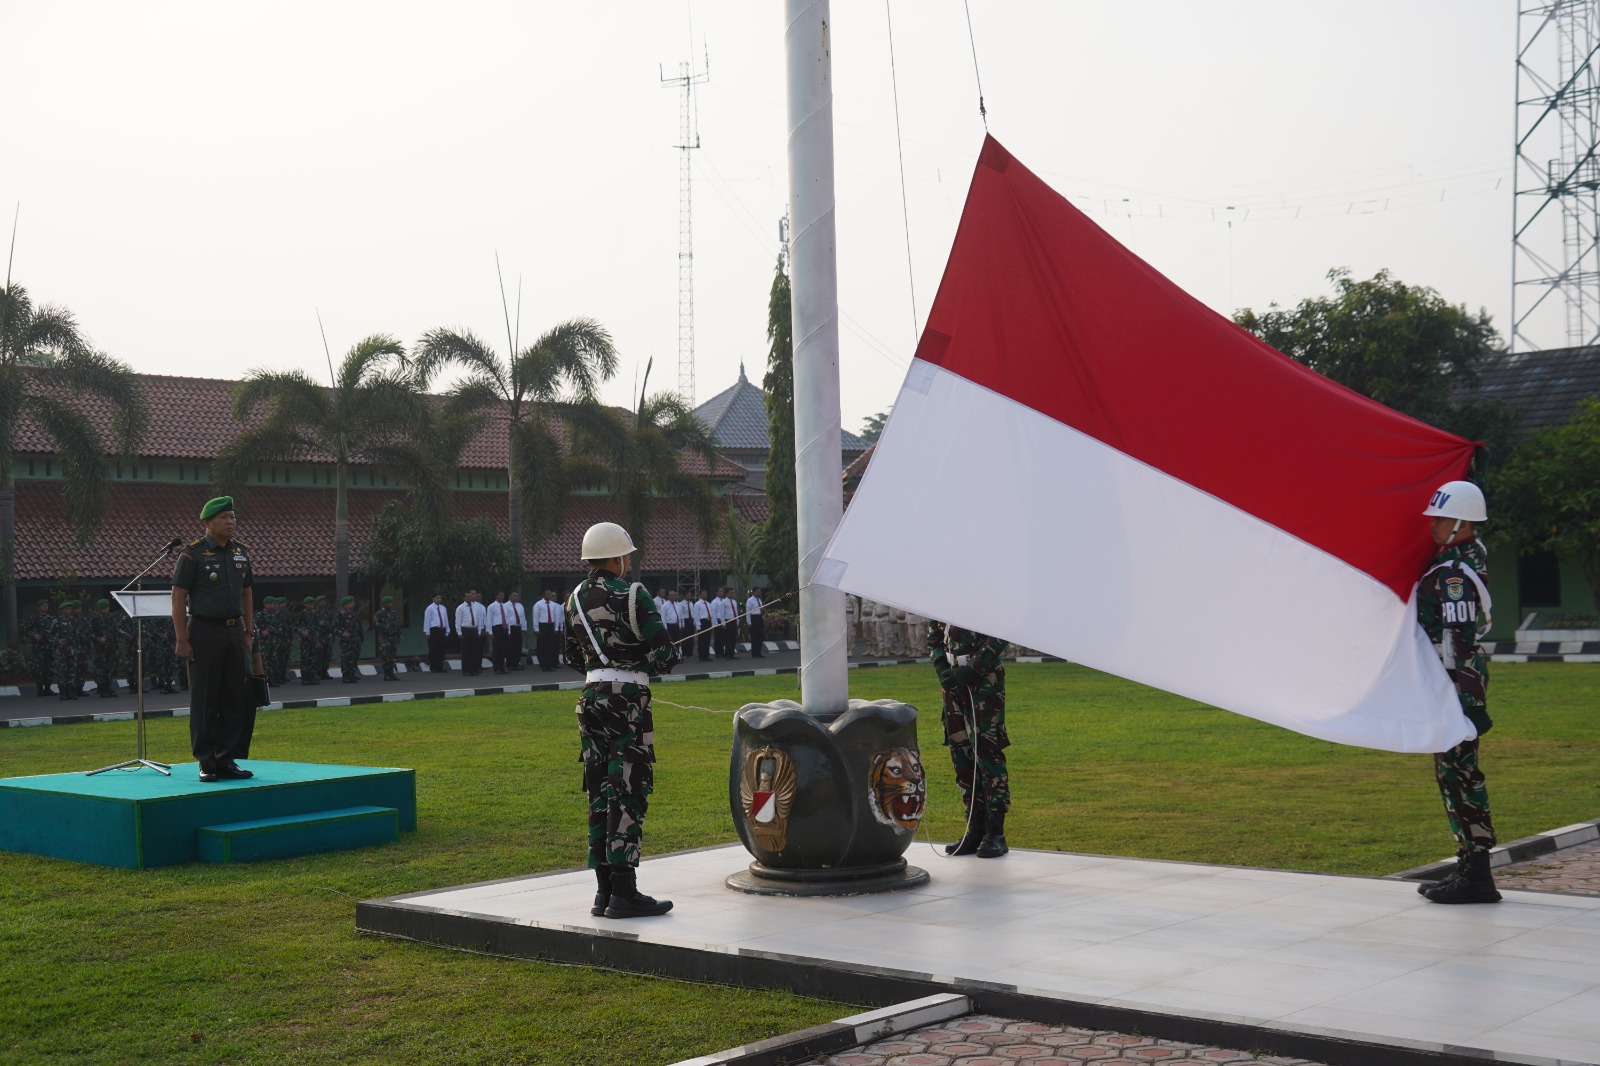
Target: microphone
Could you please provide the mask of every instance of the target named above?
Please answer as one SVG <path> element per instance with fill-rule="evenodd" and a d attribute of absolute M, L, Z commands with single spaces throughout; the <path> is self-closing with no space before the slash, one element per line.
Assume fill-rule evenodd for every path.
<path fill-rule="evenodd" d="M 169 554 L 182 545 L 181 538 L 174 537 L 162 548 L 163 554 Z"/>

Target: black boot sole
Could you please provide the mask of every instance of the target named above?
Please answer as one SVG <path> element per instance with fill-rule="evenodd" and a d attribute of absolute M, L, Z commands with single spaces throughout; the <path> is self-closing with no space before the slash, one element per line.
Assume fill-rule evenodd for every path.
<path fill-rule="evenodd" d="M 626 919 L 666 915 L 672 908 L 672 901 L 658 901 L 652 906 L 645 908 L 636 908 L 626 901 L 620 901 L 613 895 L 612 902 L 604 909 L 603 916 L 610 919 Z"/>

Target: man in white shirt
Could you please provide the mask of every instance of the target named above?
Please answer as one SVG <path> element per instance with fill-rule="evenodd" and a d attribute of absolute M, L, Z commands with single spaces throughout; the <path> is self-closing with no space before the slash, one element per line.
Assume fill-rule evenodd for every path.
<path fill-rule="evenodd" d="M 455 627 L 460 636 L 462 654 L 461 667 L 464 676 L 476 676 L 481 665 L 481 630 L 475 608 L 482 607 L 475 602 L 477 591 L 469 588 L 464 594 L 463 602 L 455 608 Z"/>
<path fill-rule="evenodd" d="M 664 605 L 667 601 L 667 590 L 661 587 L 654 598 L 654 602 L 659 616 Z"/>
<path fill-rule="evenodd" d="M 719 649 L 717 657 L 731 660 L 738 658 L 735 648 L 737 633 L 737 611 L 734 600 L 726 587 L 718 589 L 717 609 L 719 613 L 718 636 Z"/>
<path fill-rule="evenodd" d="M 506 666 L 508 670 L 520 672 L 523 668 L 524 638 L 528 628 L 528 621 L 524 607 L 520 600 L 520 591 L 511 591 L 505 610 L 508 632 L 508 656 Z"/>
<path fill-rule="evenodd" d="M 436 593 L 425 611 L 423 627 L 428 646 L 429 666 L 431 673 L 441 673 L 446 671 L 445 658 L 445 642 L 452 631 L 449 618 L 449 610 L 444 606 L 442 594 Z"/>
<path fill-rule="evenodd" d="M 505 590 L 497 590 L 495 599 L 486 606 L 487 621 L 490 634 L 490 659 L 494 674 L 506 674 L 506 662 L 509 656 L 509 627 L 506 608 L 507 603 Z"/>
<path fill-rule="evenodd" d="M 762 613 L 761 588 L 753 587 L 746 603 L 746 609 L 751 640 L 751 657 L 764 657 L 764 621 Z"/>
<path fill-rule="evenodd" d="M 667 606 L 671 615 L 671 620 L 669 624 L 669 633 L 675 645 L 689 635 L 689 615 L 687 603 L 683 601 L 679 592 L 674 590 L 669 592 Z"/>
<path fill-rule="evenodd" d="M 563 652 L 565 644 L 565 631 L 567 624 L 565 612 L 557 592 L 552 590 L 546 593 L 546 598 L 551 604 L 551 608 L 555 621 L 555 631 L 556 635 L 552 655 L 552 669 L 564 662 Z"/>
<path fill-rule="evenodd" d="M 536 655 L 541 671 L 548 672 L 556 669 L 556 615 L 561 612 L 561 605 L 553 601 L 553 593 L 547 590 L 544 595 L 533 606 L 533 622 L 536 646 Z"/>
<path fill-rule="evenodd" d="M 708 589 L 701 588 L 696 599 L 690 603 L 692 621 L 697 638 L 698 661 L 709 661 L 711 641 L 713 632 L 712 607 Z"/>
<path fill-rule="evenodd" d="M 489 632 L 486 606 L 481 599 L 481 593 L 473 589 L 471 605 L 473 616 L 477 626 L 476 657 L 474 664 L 474 674 L 480 674 L 486 648 L 486 638 Z"/>

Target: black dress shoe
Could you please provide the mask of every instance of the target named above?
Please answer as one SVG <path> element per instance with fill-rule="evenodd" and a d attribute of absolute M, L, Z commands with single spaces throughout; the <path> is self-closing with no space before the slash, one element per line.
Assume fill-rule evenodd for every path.
<path fill-rule="evenodd" d="M 231 762 L 218 768 L 215 775 L 223 779 L 232 779 L 239 780 L 248 779 L 254 776 L 252 771 L 241 768 L 235 763 Z"/>
<path fill-rule="evenodd" d="M 224 780 L 224 776 L 216 771 L 202 769 L 199 773 L 199 780 L 203 783 L 212 783 Z"/>

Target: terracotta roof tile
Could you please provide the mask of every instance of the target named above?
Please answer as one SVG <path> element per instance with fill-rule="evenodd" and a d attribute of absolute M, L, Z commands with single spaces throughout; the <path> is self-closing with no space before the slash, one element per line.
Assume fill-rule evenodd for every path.
<path fill-rule="evenodd" d="M 21 481 L 17 483 L 15 572 L 20 581 L 130 577 L 146 565 L 172 536 L 190 540 L 199 533 L 197 514 L 206 492 L 200 488 L 158 483 L 112 485 L 110 517 L 99 537 L 80 547 L 67 529 L 59 482 Z M 240 539 L 251 547 L 258 574 L 264 578 L 325 577 L 333 575 L 333 488 L 254 486 L 239 499 Z M 648 533 L 646 565 L 651 569 L 718 569 L 726 564 L 725 554 L 719 544 L 701 545 L 691 513 L 673 500 L 658 500 Z M 620 509 L 609 497 L 581 496 L 570 500 L 556 535 L 535 550 L 523 553 L 526 565 L 534 572 L 568 572 L 576 569 L 583 532 L 594 522 L 620 520 Z M 353 569 L 361 566 L 360 548 L 370 531 L 373 516 L 388 500 L 405 498 L 399 490 L 366 489 L 350 492 L 349 506 Z M 507 498 L 495 492 L 456 493 L 455 516 L 464 520 L 488 516 L 502 537 L 508 535 Z M 762 512 L 765 497 L 736 497 L 736 505 L 747 518 Z M 171 569 L 160 565 L 152 574 L 166 577 Z"/>
<path fill-rule="evenodd" d="M 151 375 L 139 375 L 151 413 L 151 427 L 139 454 L 146 459 L 212 460 L 240 426 L 231 414 L 231 392 L 236 382 L 231 380 Z M 505 469 L 507 456 L 506 411 L 502 408 L 485 411 L 483 428 L 463 448 L 461 467 L 476 469 Z M 720 456 L 709 466 L 702 457 L 686 453 L 681 464 L 686 472 L 720 481 L 738 481 L 747 476 L 748 470 Z M 32 419 L 24 417 L 17 427 L 15 450 L 21 453 L 50 454 L 54 449 Z M 112 403 L 98 396 L 79 396 L 75 401 L 108 441 L 113 409 Z M 312 455 L 304 461 L 331 462 L 332 456 Z M 630 417 L 627 411 L 617 408 L 619 414 Z"/>

